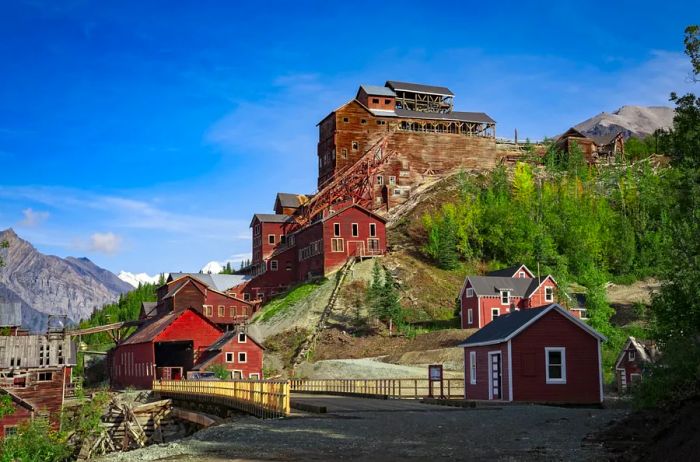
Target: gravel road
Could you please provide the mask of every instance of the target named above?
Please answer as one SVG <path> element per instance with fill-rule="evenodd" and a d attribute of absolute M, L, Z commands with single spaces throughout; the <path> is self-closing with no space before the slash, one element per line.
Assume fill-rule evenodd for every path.
<path fill-rule="evenodd" d="M 318 361 L 314 363 L 303 363 L 297 370 L 299 376 L 311 379 L 350 379 L 354 378 L 363 379 L 404 378 L 427 378 L 427 366 L 413 366 L 393 364 L 384 362 L 379 358 L 364 358 L 362 359 L 342 359 Z M 462 378 L 464 373 L 453 371 L 446 371 L 444 376 L 452 378 Z"/>
<path fill-rule="evenodd" d="M 565 408 L 530 405 L 513 405 L 467 409 L 427 405 L 411 401 L 386 401 L 341 397 L 305 396 L 304 400 L 339 400 L 329 406 L 329 415 L 298 414 L 282 420 L 261 420 L 250 417 L 242 417 L 222 425 L 203 430 L 189 438 L 174 443 L 108 456 L 102 461 L 166 461 L 209 462 L 229 460 L 322 461 L 332 460 L 353 461 L 446 460 L 532 461 L 551 460 L 600 460 L 606 457 L 601 447 L 581 443 L 585 436 L 601 429 L 612 420 L 621 418 L 625 411 L 604 409 Z"/>

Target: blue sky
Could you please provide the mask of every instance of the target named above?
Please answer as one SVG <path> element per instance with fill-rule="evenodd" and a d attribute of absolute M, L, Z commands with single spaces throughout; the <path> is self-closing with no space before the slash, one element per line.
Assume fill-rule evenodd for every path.
<path fill-rule="evenodd" d="M 387 79 L 446 85 L 455 92 L 457 110 L 486 112 L 498 122 L 498 135 L 510 137 L 516 127 L 521 137 L 539 138 L 559 132 L 601 111 L 612 111 L 625 104 L 668 105 L 668 92 L 688 90 L 689 63 L 682 51 L 682 33 L 688 22 L 700 18 L 698 2 L 485 2 L 382 2 L 80 1 L 0 0 L 0 229 L 11 227 L 45 253 L 88 257 L 112 271 L 150 272 L 197 270 L 209 260 L 240 260 L 250 254 L 249 221 L 254 212 L 271 212 L 275 192 L 313 192 L 316 178 L 317 121 L 354 96 L 359 83 L 382 84 Z"/>

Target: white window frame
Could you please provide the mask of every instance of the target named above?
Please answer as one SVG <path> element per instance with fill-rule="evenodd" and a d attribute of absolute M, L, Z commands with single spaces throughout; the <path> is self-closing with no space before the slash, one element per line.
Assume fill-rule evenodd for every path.
<path fill-rule="evenodd" d="M 545 287 L 545 301 L 548 302 L 553 302 L 554 298 L 554 287 L 548 286 L 549 287 Z M 548 294 L 549 291 L 549 296 Z"/>
<path fill-rule="evenodd" d="M 351 233 L 352 237 L 358 237 L 359 235 L 359 224 L 357 223 L 352 223 L 351 226 Z"/>
<path fill-rule="evenodd" d="M 218 305 L 218 310 L 217 312 L 219 317 L 224 317 L 225 315 L 226 309 L 225 305 Z"/>
<path fill-rule="evenodd" d="M 336 222 L 337 223 L 333 223 L 333 229 L 334 237 L 340 237 L 341 235 L 341 224 Z M 337 228 L 337 232 L 336 230 Z"/>
<path fill-rule="evenodd" d="M 467 288 L 466 291 L 466 297 L 468 298 L 472 298 L 474 296 L 474 292 L 473 288 Z"/>
<path fill-rule="evenodd" d="M 250 373 L 249 376 L 249 380 L 260 380 L 260 374 L 258 373 Z"/>
<path fill-rule="evenodd" d="M 276 240 L 276 236 L 273 234 L 268 234 L 268 244 L 270 245 L 274 245 Z"/>
<path fill-rule="evenodd" d="M 526 274 L 524 271 L 520 271 L 519 273 L 519 277 L 521 278 L 525 278 Z"/>
<path fill-rule="evenodd" d="M 636 353 L 634 350 L 630 350 L 629 352 L 628 350 L 628 361 L 634 361 L 636 357 Z"/>
<path fill-rule="evenodd" d="M 376 237 L 376 223 L 370 223 L 369 226 L 369 236 L 372 237 Z"/>
<path fill-rule="evenodd" d="M 336 253 L 340 252 L 344 252 L 344 239 L 342 238 L 332 238 L 331 243 L 331 251 Z"/>
<path fill-rule="evenodd" d="M 247 343 L 247 336 L 245 332 L 240 332 L 238 333 L 237 342 L 240 343 Z"/>
<path fill-rule="evenodd" d="M 395 185 L 396 183 L 396 176 L 390 176 L 389 179 L 389 184 L 391 185 Z"/>
<path fill-rule="evenodd" d="M 228 363 L 233 363 L 235 362 L 234 357 L 235 359 L 235 353 L 233 352 L 226 352 L 225 357 L 225 362 Z"/>
<path fill-rule="evenodd" d="M 566 347 L 545 347 L 545 362 L 546 384 L 567 384 L 566 367 Z M 561 378 L 550 378 L 550 373 L 549 366 L 550 368 L 549 356 L 550 352 L 559 352 L 561 357 Z"/>
<path fill-rule="evenodd" d="M 270 270 L 273 271 L 277 271 L 278 269 L 278 261 L 276 260 L 271 260 L 270 263 Z"/>
<path fill-rule="evenodd" d="M 238 352 L 237 356 L 238 362 L 239 364 L 243 364 L 247 363 L 247 352 Z"/>
<path fill-rule="evenodd" d="M 206 316 L 210 317 L 213 316 L 213 305 L 203 305 L 205 317 Z"/>
<path fill-rule="evenodd" d="M 495 318 L 500 317 L 500 308 L 494 307 L 495 308 L 491 308 L 491 314 L 492 322 Z"/>
<path fill-rule="evenodd" d="M 472 310 L 471 308 L 467 310 L 467 324 L 473 324 L 473 308 Z"/>
<path fill-rule="evenodd" d="M 381 175 L 377 175 L 376 180 L 377 178 L 377 185 L 383 186 L 384 182 L 383 181 L 383 176 Z"/>
<path fill-rule="evenodd" d="M 506 290 L 501 290 L 500 292 L 500 296 L 501 304 L 504 305 L 509 305 L 510 303 L 510 291 Z M 506 295 L 506 302 L 504 302 L 504 296 L 503 298 L 504 292 Z"/>
<path fill-rule="evenodd" d="M 379 251 L 380 249 L 380 243 L 378 238 L 369 238 L 367 239 L 368 245 L 368 250 L 373 251 Z"/>
<path fill-rule="evenodd" d="M 470 361 L 470 370 L 469 368 L 470 373 L 469 382 L 471 385 L 475 385 L 477 382 L 477 378 L 476 373 L 477 369 L 476 358 L 476 352 L 474 351 L 470 351 L 469 355 Z"/>

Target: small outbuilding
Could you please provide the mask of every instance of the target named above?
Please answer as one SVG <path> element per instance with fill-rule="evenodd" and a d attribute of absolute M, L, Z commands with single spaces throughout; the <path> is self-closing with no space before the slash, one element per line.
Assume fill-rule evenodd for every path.
<path fill-rule="evenodd" d="M 230 331 L 223 334 L 217 341 L 204 351 L 200 359 L 193 369 L 193 372 L 206 372 L 215 365 L 222 365 L 229 372 L 232 379 L 242 379 L 259 380 L 263 378 L 263 363 L 264 347 L 252 337 L 243 331 Z"/>
<path fill-rule="evenodd" d="M 493 400 L 550 403 L 589 404 L 602 403 L 603 396 L 601 343 L 606 338 L 556 303 L 541 307 L 511 312 L 495 319 L 470 337 L 463 343 L 465 363 L 465 398 L 472 400 Z"/>
<path fill-rule="evenodd" d="M 646 340 L 639 340 L 634 337 L 630 336 L 627 340 L 618 357 L 615 366 L 617 387 L 619 392 L 628 392 L 632 387 L 641 382 L 649 367 L 656 362 L 659 356 L 658 350 L 654 342 Z"/>

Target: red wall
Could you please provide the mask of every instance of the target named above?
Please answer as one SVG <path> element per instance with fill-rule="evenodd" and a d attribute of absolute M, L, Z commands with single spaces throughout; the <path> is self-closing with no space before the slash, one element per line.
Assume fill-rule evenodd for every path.
<path fill-rule="evenodd" d="M 507 344 L 502 344 L 469 348 L 465 348 L 465 393 L 466 399 L 475 400 L 488 400 L 490 383 L 489 378 L 489 363 L 488 352 L 501 352 L 502 386 L 501 385 L 503 400 L 509 400 L 508 379 L 508 355 Z M 477 352 L 476 359 L 477 366 L 476 371 L 476 384 L 472 385 L 470 382 L 470 367 L 469 358 L 471 350 Z"/>
<path fill-rule="evenodd" d="M 598 340 L 558 312 L 551 311 L 512 340 L 514 389 L 514 400 L 534 402 L 592 403 L 600 403 L 600 370 L 598 352 Z M 546 384 L 545 363 L 545 347 L 566 347 L 566 384 Z"/>
<path fill-rule="evenodd" d="M 361 208 L 351 207 L 324 220 L 323 225 L 324 251 L 324 265 L 326 274 L 341 267 L 356 250 L 360 247 L 367 255 L 369 250 L 368 240 L 370 236 L 369 226 L 372 222 L 376 227 L 376 235 L 373 239 L 379 239 L 379 251 L 382 253 L 386 251 L 386 232 L 384 222 Z M 343 252 L 332 252 L 332 239 L 337 237 L 343 238 Z M 340 223 L 340 236 L 334 236 L 334 227 L 335 223 Z M 352 236 L 352 223 L 358 224 L 358 236 Z"/>
<path fill-rule="evenodd" d="M 111 367 L 110 378 L 112 386 L 116 388 L 120 388 L 131 387 L 139 389 L 150 389 L 155 376 L 155 361 L 153 343 L 142 343 L 140 344 L 130 344 L 118 346 L 111 357 Z"/>
<path fill-rule="evenodd" d="M 471 283 L 467 281 L 467 284 L 461 295 L 461 325 L 463 329 L 471 329 L 481 327 L 480 321 L 482 318 L 479 313 L 479 299 L 474 293 L 472 297 L 467 297 L 467 288 L 471 288 Z M 472 324 L 468 323 L 468 310 L 472 309 Z"/>
<path fill-rule="evenodd" d="M 556 290 L 557 286 L 551 276 L 547 276 L 541 283 L 539 287 L 529 298 L 527 307 L 536 307 L 558 302 L 556 295 Z M 545 288 L 549 287 L 554 289 L 552 301 L 545 301 Z"/>
<path fill-rule="evenodd" d="M 223 347 L 221 353 L 207 363 L 207 367 L 214 364 L 223 364 L 227 369 L 232 371 L 236 370 L 242 372 L 243 378 L 248 379 L 251 373 L 259 374 L 259 378 L 262 379 L 263 363 L 264 350 L 257 344 L 248 337 L 246 337 L 246 341 L 242 343 L 238 343 L 238 336 L 236 336 Z M 238 352 L 247 352 L 246 363 L 238 363 Z M 226 352 L 234 353 L 233 363 L 226 362 Z"/>
<path fill-rule="evenodd" d="M 16 426 L 31 419 L 31 412 L 24 407 L 17 404 L 13 402 L 14 411 L 11 415 L 7 415 L 0 419 L 0 440 L 4 439 L 5 435 L 5 426 Z"/>

